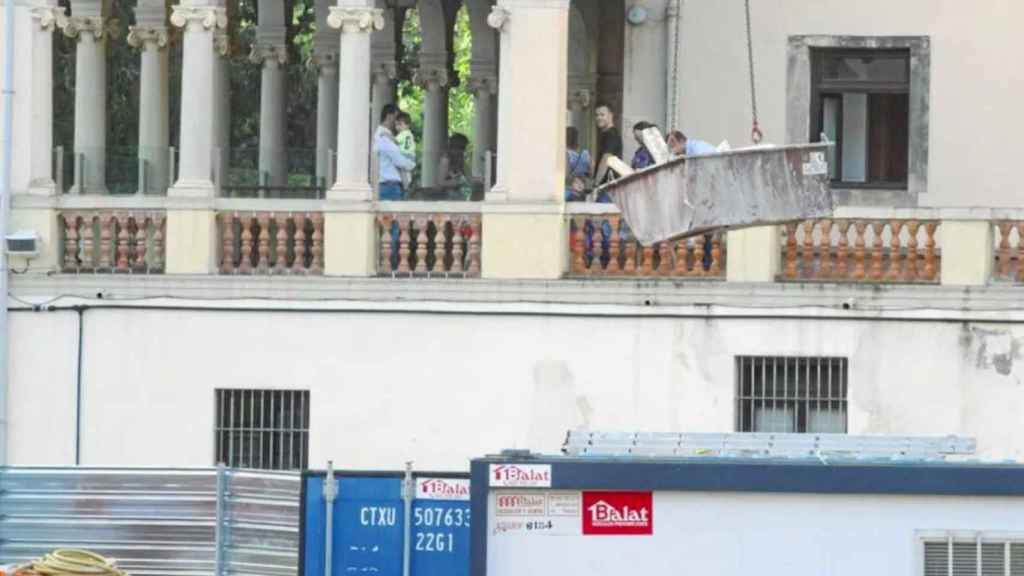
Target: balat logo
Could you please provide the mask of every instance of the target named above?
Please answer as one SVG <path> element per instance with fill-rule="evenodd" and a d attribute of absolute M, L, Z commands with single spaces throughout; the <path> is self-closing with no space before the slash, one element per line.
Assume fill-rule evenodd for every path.
<path fill-rule="evenodd" d="M 583 534 L 588 535 L 648 535 L 653 533 L 653 500 L 651 492 L 583 492 L 584 513 L 583 518 Z"/>
<path fill-rule="evenodd" d="M 417 479 L 416 490 L 416 499 L 444 500 L 470 500 L 470 494 L 469 481 L 464 479 L 424 478 Z"/>
<path fill-rule="evenodd" d="M 490 468 L 490 485 L 502 487 L 551 487 L 551 465 L 544 465 L 492 464 Z"/>

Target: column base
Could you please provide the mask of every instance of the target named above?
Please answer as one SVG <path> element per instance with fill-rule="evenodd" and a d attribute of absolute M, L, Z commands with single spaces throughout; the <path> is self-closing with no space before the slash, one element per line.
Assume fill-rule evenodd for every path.
<path fill-rule="evenodd" d="M 522 211 L 485 212 L 482 216 L 482 232 L 483 238 L 481 259 L 482 277 L 492 279 L 560 279 L 567 272 L 570 258 L 567 221 L 561 212 L 533 213 Z"/>
<path fill-rule="evenodd" d="M 779 226 L 762 226 L 728 231 L 726 243 L 728 254 L 726 265 L 727 282 L 775 282 L 780 271 L 781 261 L 781 250 Z"/>
<path fill-rule="evenodd" d="M 494 185 L 490 190 L 486 192 L 485 200 L 488 202 L 507 202 L 509 191 L 507 187 Z"/>
<path fill-rule="evenodd" d="M 216 188 L 211 180 L 178 180 L 167 192 L 168 197 L 189 198 L 208 198 L 215 197 Z"/>
<path fill-rule="evenodd" d="M 348 202 L 369 202 L 374 200 L 374 190 L 367 184 L 338 183 L 327 191 L 326 196 L 327 200 L 332 200 Z"/>
<path fill-rule="evenodd" d="M 356 211 L 325 213 L 324 226 L 324 256 L 325 276 L 371 277 L 377 275 L 378 249 L 377 244 L 379 236 L 376 223 L 376 214 L 371 210 L 371 205 L 367 203 L 364 210 Z"/>
<path fill-rule="evenodd" d="M 216 250 L 218 243 L 215 211 L 210 210 L 168 210 L 166 225 L 166 274 L 216 274 L 217 267 Z"/>
<path fill-rule="evenodd" d="M 69 189 L 69 194 L 76 195 L 109 195 L 109 190 L 105 185 L 87 186 L 84 188 L 76 184 Z"/>
<path fill-rule="evenodd" d="M 46 178 L 44 179 L 38 179 L 30 182 L 27 194 L 33 196 L 56 196 L 58 193 L 55 181 L 51 179 Z"/>

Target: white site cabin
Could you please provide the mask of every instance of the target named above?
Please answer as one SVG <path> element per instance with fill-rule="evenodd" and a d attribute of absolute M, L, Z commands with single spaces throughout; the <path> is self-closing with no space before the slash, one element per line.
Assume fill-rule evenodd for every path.
<path fill-rule="evenodd" d="M 473 461 L 473 517 L 487 519 L 473 527 L 472 576 L 556 575 L 561 576 L 796 575 L 833 576 L 893 575 L 936 576 L 1024 576 L 1024 465 L 994 464 L 803 458 L 640 458 L 536 457 L 527 459 L 489 458 Z"/>

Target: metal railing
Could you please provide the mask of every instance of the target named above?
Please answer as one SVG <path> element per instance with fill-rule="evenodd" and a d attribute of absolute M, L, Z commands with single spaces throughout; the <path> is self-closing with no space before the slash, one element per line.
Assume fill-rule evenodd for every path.
<path fill-rule="evenodd" d="M 24 468 L 0 468 L 0 565 L 27 561 L 59 548 L 85 548 L 115 560 L 120 567 L 134 575 L 247 574 L 273 576 L 295 576 L 298 566 L 300 493 L 301 481 L 299 474 L 228 469 Z"/>

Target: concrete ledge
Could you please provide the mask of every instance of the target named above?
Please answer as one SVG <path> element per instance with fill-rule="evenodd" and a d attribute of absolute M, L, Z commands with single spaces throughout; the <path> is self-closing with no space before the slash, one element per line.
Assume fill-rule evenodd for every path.
<path fill-rule="evenodd" d="M 565 311 L 585 315 L 668 316 L 672 315 L 805 317 L 880 319 L 917 318 L 956 321 L 1024 322 L 1024 286 L 955 287 L 899 285 L 862 285 L 818 283 L 753 284 L 703 280 L 488 280 L 357 278 L 340 278 L 305 276 L 119 275 L 26 274 L 11 278 L 11 306 L 26 306 L 35 303 L 65 306 L 78 302 L 107 305 L 160 306 L 187 304 L 212 307 L 324 309 L 357 308 L 369 310 L 500 311 L 504 313 L 543 314 Z"/>

